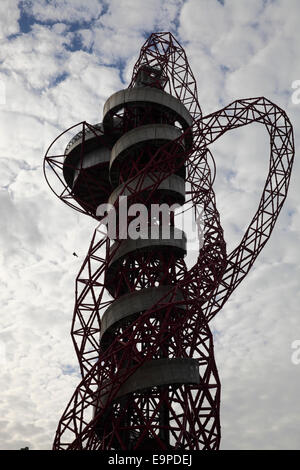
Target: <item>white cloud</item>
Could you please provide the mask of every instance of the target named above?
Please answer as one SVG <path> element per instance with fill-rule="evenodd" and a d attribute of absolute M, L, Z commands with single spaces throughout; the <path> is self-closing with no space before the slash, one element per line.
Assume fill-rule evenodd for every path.
<path fill-rule="evenodd" d="M 18 21 L 20 16 L 20 11 L 18 7 L 18 0 L 1 0 L 0 5 L 0 40 L 10 35 L 15 34 L 19 32 L 19 25 Z"/>
<path fill-rule="evenodd" d="M 117 0 L 111 0 L 108 4 L 108 11 L 99 19 L 99 23 L 112 32 L 116 30 L 125 32 L 138 31 L 142 33 L 145 31 L 152 31 L 154 26 L 158 26 L 162 28 L 164 25 L 170 27 L 175 20 L 178 13 L 178 8 L 183 4 L 183 0 L 173 0 L 169 1 L 163 0 L 150 0 L 145 3 L 135 0 L 124 0 L 120 2 Z"/>
<path fill-rule="evenodd" d="M 34 89 L 48 87 L 57 76 L 64 72 L 64 65 L 69 55 L 68 51 L 65 49 L 65 45 L 70 43 L 72 34 L 70 35 L 64 31 L 57 32 L 56 28 L 47 26 L 34 25 L 30 34 L 22 34 L 2 46 L 0 52 L 0 58 L 2 61 L 2 70 L 8 73 L 17 74 L 26 80 L 27 84 Z"/>
<path fill-rule="evenodd" d="M 68 23 L 79 22 L 87 22 L 96 18 L 101 12 L 103 8 L 103 4 L 97 0 L 90 0 L 87 2 L 82 2 L 82 0 L 52 0 L 50 3 L 46 0 L 35 0 L 28 2 L 25 6 L 27 11 L 31 13 L 35 18 L 37 20 L 45 22 L 51 21 L 55 22 L 59 21 Z"/>

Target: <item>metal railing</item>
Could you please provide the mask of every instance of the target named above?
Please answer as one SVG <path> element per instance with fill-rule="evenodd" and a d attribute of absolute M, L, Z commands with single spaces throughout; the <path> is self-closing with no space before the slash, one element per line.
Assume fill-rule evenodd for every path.
<path fill-rule="evenodd" d="M 70 149 L 77 141 L 82 140 L 83 135 L 83 131 L 80 131 L 72 138 L 66 147 L 65 152 L 66 155 Z M 96 123 L 98 124 L 91 125 L 93 129 L 92 129 L 91 129 L 86 126 L 85 129 L 85 137 L 86 137 L 90 134 L 94 134 L 93 128 L 101 130 L 102 134 L 103 132 L 103 128 L 102 123 Z"/>

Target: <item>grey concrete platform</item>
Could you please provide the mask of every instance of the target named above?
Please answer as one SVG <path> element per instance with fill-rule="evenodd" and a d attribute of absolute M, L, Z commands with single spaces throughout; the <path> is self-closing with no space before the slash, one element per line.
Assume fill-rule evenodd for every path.
<path fill-rule="evenodd" d="M 171 175 L 161 182 L 157 188 L 157 191 L 163 192 L 167 196 L 171 196 L 175 203 L 182 205 L 185 201 L 185 182 L 183 178 L 175 174 Z M 141 177 L 134 178 L 130 183 L 124 184 L 119 185 L 111 194 L 109 198 L 108 202 L 113 205 L 116 201 L 120 195 L 125 196 L 129 196 L 135 191 L 143 190 L 153 184 L 153 179 L 155 180 L 159 177 L 152 179 L 150 175 L 145 177 L 140 184 Z"/>
<path fill-rule="evenodd" d="M 137 104 L 142 105 L 145 103 L 151 103 L 157 105 L 157 106 L 171 111 L 176 117 L 184 129 L 192 125 L 193 120 L 187 108 L 175 97 L 163 91 L 153 87 L 143 86 L 144 87 L 132 88 L 119 91 L 110 96 L 104 105 L 103 112 L 103 121 L 104 127 L 112 125 L 112 115 L 119 110 L 126 104 Z"/>
<path fill-rule="evenodd" d="M 170 291 L 175 286 L 159 286 L 157 287 L 149 288 L 123 295 L 113 302 L 104 313 L 101 322 L 101 339 L 110 328 L 118 324 L 123 320 L 127 320 L 132 316 L 138 313 L 141 313 L 155 305 L 163 297 L 165 297 L 159 304 L 166 304 L 170 302 L 172 298 Z M 177 290 L 173 300 L 176 301 L 183 301 L 183 296 L 181 292 Z M 177 308 L 185 309 L 184 304 L 178 304 Z"/>
<path fill-rule="evenodd" d="M 84 169 L 90 168 L 99 164 L 105 164 L 109 165 L 109 164 L 111 153 L 109 149 L 105 147 L 100 147 L 100 148 L 92 150 L 86 153 L 85 154 L 82 159 L 82 163 L 78 162 L 78 167 L 74 170 L 73 185 L 73 187 L 80 173 L 81 169 Z M 81 168 L 79 166 L 81 163 Z M 106 175 L 105 178 L 106 180 Z"/>
<path fill-rule="evenodd" d="M 164 238 L 164 232 L 156 226 L 153 227 L 152 236 L 154 232 L 157 236 L 157 238 L 139 238 L 135 240 L 129 238 L 122 241 L 116 252 L 113 256 L 109 264 L 111 266 L 125 256 L 130 253 L 137 251 L 141 252 L 151 250 L 157 248 L 157 249 L 168 248 L 180 251 L 183 257 L 186 253 L 186 237 L 185 233 L 181 230 L 174 227 L 170 227 L 170 238 Z M 115 242 L 110 249 L 111 254 L 115 249 Z"/>
<path fill-rule="evenodd" d="M 176 127 L 166 124 L 151 124 L 147 125 L 141 126 L 131 130 L 118 139 L 111 151 L 110 168 L 110 177 L 112 184 L 117 185 L 119 178 L 119 174 L 116 163 L 121 163 L 126 157 L 130 158 L 134 157 L 135 149 L 138 150 L 138 145 L 145 144 L 154 144 L 158 148 L 168 142 L 175 140 L 181 136 L 181 131 Z"/>
<path fill-rule="evenodd" d="M 93 126 L 96 127 L 95 133 L 88 129 L 85 134 L 84 147 L 84 154 L 82 164 L 83 168 L 98 164 L 106 161 L 109 165 L 110 154 L 110 150 L 107 145 L 102 145 L 100 141 L 104 139 L 101 133 L 103 129 L 102 122 Z M 75 172 L 77 171 L 76 178 L 78 175 L 78 170 L 75 168 L 80 166 L 81 151 L 82 143 L 82 132 L 80 132 L 74 136 L 68 144 L 65 150 L 65 156 L 63 170 L 64 179 L 69 187 L 73 187 Z M 95 135 L 98 131 L 99 135 Z"/>
<path fill-rule="evenodd" d="M 164 358 L 145 362 L 137 371 L 133 373 L 121 387 L 117 393 L 116 398 L 118 398 L 129 393 L 140 391 L 151 387 L 172 385 L 191 384 L 200 384 L 199 365 L 197 359 L 185 358 L 173 358 L 175 359 Z"/>
<path fill-rule="evenodd" d="M 162 358 L 148 361 L 142 365 L 123 383 L 114 397 L 114 401 L 130 393 L 138 392 L 155 387 L 189 385 L 200 385 L 199 364 L 197 359 L 189 358 Z M 107 400 L 108 392 L 102 396 L 102 402 L 97 406 L 104 407 Z"/>
<path fill-rule="evenodd" d="M 105 279 L 106 287 L 110 294 L 113 295 L 116 275 L 119 271 L 121 262 L 127 254 L 139 253 L 158 250 L 161 251 L 169 250 L 179 258 L 183 258 L 186 254 L 186 245 L 187 241 L 185 233 L 179 229 L 174 227 L 170 227 L 169 238 L 164 238 L 165 234 L 162 232 L 161 227 L 155 226 L 154 225 L 152 234 L 156 235 L 158 238 L 150 238 L 126 239 L 122 240 L 119 246 L 116 250 L 116 242 L 111 246 L 110 251 L 111 255 L 115 250 L 117 251 L 114 253 L 106 271 L 106 277 Z"/>

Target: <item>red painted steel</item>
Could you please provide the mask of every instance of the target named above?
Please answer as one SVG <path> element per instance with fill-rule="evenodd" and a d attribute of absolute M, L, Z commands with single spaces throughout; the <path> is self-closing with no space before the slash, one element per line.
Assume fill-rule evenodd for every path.
<path fill-rule="evenodd" d="M 208 323 L 223 306 L 233 291 L 246 275 L 270 236 L 287 194 L 294 154 L 294 147 L 292 127 L 284 111 L 264 97 L 239 100 L 203 118 L 198 101 L 196 84 L 183 49 L 170 33 L 157 33 L 151 35 L 142 48 L 129 87 L 135 86 L 140 70 L 160 70 L 160 79 L 153 79 L 152 86 L 160 87 L 180 100 L 190 112 L 194 122 L 179 138 L 158 149 L 147 148 L 148 160 L 123 167 L 125 187 L 136 177 L 142 182 L 146 175 L 156 175 L 146 190 L 136 191 L 130 198 L 149 204 L 156 200 L 157 189 L 161 181 L 180 170 L 185 165 L 186 171 L 185 178 L 190 188 L 188 197 L 192 202 L 196 215 L 203 218 L 203 243 L 194 267 L 188 269 L 182 258 L 169 252 L 142 252 L 124 258 L 112 286 L 114 300 L 122 294 L 160 285 L 170 285 L 170 293 L 125 324 L 116 325 L 104 346 L 100 341 L 101 319 L 104 312 L 113 301 L 106 294 L 110 262 L 122 243 L 118 237 L 111 252 L 112 241 L 98 227 L 95 231 L 87 254 L 76 280 L 76 298 L 72 326 L 72 336 L 80 367 L 82 378 L 60 420 L 54 442 L 53 449 L 183 449 L 187 450 L 218 449 L 220 444 L 220 384 L 214 357 L 212 336 Z M 259 205 L 240 243 L 231 253 L 227 254 L 213 188 L 213 177 L 209 164 L 213 159 L 208 147 L 226 132 L 254 122 L 263 123 L 270 137 L 270 166 Z M 162 357 L 175 358 L 197 358 L 199 365 L 200 383 L 153 387 L 118 397 L 121 386 L 140 368 L 149 361 Z M 85 170 L 86 186 L 91 189 L 91 196 L 82 201 L 65 182 L 62 173 L 65 155 L 52 155 L 50 146 L 45 157 L 45 175 L 50 185 L 51 174 L 61 183 L 61 190 L 53 189 L 60 199 L 77 210 L 96 218 L 95 208 L 99 200 L 100 174 Z M 99 127 L 81 122 L 81 155 L 74 168 L 81 169 L 87 133 L 96 135 L 100 145 L 112 147 L 113 143 Z M 123 112 L 121 133 L 130 123 L 130 113 Z M 112 189 L 106 186 L 107 198 Z"/>

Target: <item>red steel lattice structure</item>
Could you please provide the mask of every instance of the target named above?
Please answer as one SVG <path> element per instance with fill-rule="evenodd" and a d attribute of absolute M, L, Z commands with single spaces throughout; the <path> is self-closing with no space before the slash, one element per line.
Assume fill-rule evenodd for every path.
<path fill-rule="evenodd" d="M 163 220 L 148 218 L 149 227 L 155 226 L 156 237 L 132 239 L 122 237 L 132 219 L 118 220 L 118 229 L 113 240 L 96 228 L 88 252 L 76 280 L 76 298 L 72 327 L 72 336 L 80 367 L 82 378 L 60 420 L 54 442 L 54 449 L 187 450 L 218 449 L 220 444 L 220 384 L 214 358 L 213 339 L 208 323 L 223 306 L 233 291 L 247 274 L 271 233 L 287 194 L 294 154 L 292 127 L 284 111 L 263 97 L 238 100 L 203 118 L 198 101 L 196 83 L 183 49 L 170 33 L 157 33 L 151 35 L 142 48 L 129 87 L 111 96 L 104 105 L 103 123 L 95 125 L 80 122 L 80 131 L 69 143 L 63 155 L 52 154 L 53 145 L 46 152 L 44 170 L 48 183 L 61 200 L 77 210 L 100 220 L 99 205 L 108 201 L 117 208 L 121 204 L 119 196 L 126 196 L 129 209 L 134 202 L 149 207 L 155 203 L 180 204 L 190 201 L 195 211 L 196 221 L 202 216 L 202 242 L 195 265 L 189 270 L 185 264 L 186 236 L 175 227 L 172 217 L 169 238 L 163 238 Z M 270 137 L 270 159 L 269 170 L 258 208 L 240 243 L 231 254 L 227 254 L 213 189 L 213 175 L 209 164 L 215 164 L 208 147 L 228 130 L 254 123 L 263 123 Z M 60 187 L 50 182 L 53 174 Z"/>

